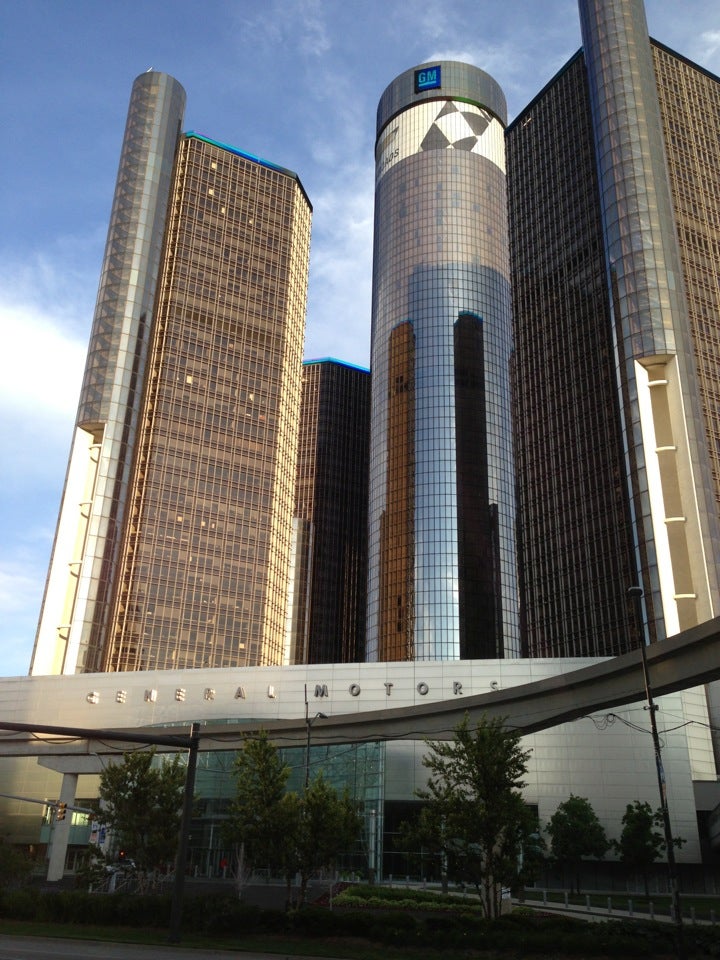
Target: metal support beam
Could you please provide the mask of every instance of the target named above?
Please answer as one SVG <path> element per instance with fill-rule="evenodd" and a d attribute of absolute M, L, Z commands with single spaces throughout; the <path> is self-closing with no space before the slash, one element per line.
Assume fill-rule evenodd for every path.
<path fill-rule="evenodd" d="M 53 882 L 60 881 L 63 877 L 71 824 L 72 824 L 72 813 L 71 808 L 74 804 L 78 781 L 78 773 L 63 773 L 59 802 L 66 804 L 66 814 L 63 820 L 57 820 L 57 809 L 53 810 L 53 817 L 47 875 L 47 882 Z"/>
<path fill-rule="evenodd" d="M 199 742 L 199 723 L 193 722 L 191 729 L 185 785 L 183 809 L 179 833 L 169 936 L 169 943 L 179 943 L 180 939 L 185 873 L 186 872 L 190 830 L 192 817 Z"/>
<path fill-rule="evenodd" d="M 630 586 L 627 591 L 628 597 L 633 601 L 638 625 L 641 635 L 640 647 L 643 679 L 650 718 L 651 732 L 654 751 L 667 858 L 673 917 L 678 933 L 678 944 L 681 943 L 683 921 L 680 896 L 679 881 L 675 857 L 667 796 L 667 786 L 656 717 L 657 705 L 654 700 L 652 688 L 649 675 L 646 644 L 646 633 L 643 598 L 643 588 L 639 586 Z"/>

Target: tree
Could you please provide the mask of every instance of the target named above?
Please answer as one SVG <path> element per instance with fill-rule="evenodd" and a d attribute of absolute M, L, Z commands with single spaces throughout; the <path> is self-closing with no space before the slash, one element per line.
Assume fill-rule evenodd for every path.
<path fill-rule="evenodd" d="M 528 811 L 530 821 L 528 827 L 524 832 L 520 860 L 520 867 L 518 879 L 518 886 L 523 889 L 526 884 L 535 882 L 537 877 L 546 865 L 547 857 L 547 848 L 538 819 L 535 815 Z"/>
<path fill-rule="evenodd" d="M 340 855 L 351 847 L 357 839 L 362 828 L 362 822 L 355 802 L 351 799 L 347 790 L 340 794 L 326 782 L 320 772 L 309 784 L 307 788 L 297 799 L 295 822 L 296 826 L 294 858 L 290 857 L 288 863 L 300 875 L 299 908 L 304 904 L 309 880 L 321 870 L 332 868 Z"/>
<path fill-rule="evenodd" d="M 23 885 L 29 882 L 33 866 L 32 862 L 25 852 L 21 849 L 8 843 L 5 839 L 0 838 L 0 889 L 9 888 Z"/>
<path fill-rule="evenodd" d="M 313 779 L 302 793 L 285 792 L 290 770 L 283 762 L 277 749 L 264 734 L 247 742 L 237 758 L 235 769 L 237 794 L 232 804 L 226 831 L 227 839 L 244 849 L 245 858 L 251 870 L 266 867 L 272 872 L 285 878 L 288 886 L 288 904 L 290 900 L 290 889 L 296 874 L 300 876 L 299 907 L 304 903 L 308 883 L 312 876 L 321 869 L 331 867 L 335 861 L 358 837 L 362 824 L 355 804 L 346 792 L 340 795 L 320 775 Z"/>
<path fill-rule="evenodd" d="M 126 859 L 133 860 L 142 879 L 176 857 L 183 802 L 185 778 L 185 765 L 182 757 L 177 755 L 156 765 L 154 749 L 124 754 L 122 762 L 106 767 L 100 775 L 99 799 L 92 806 L 92 817 L 110 829 L 118 848 Z"/>
<path fill-rule="evenodd" d="M 430 772 L 426 789 L 415 792 L 428 803 L 418 822 L 418 838 L 441 856 L 441 873 L 447 863 L 449 876 L 472 884 L 477 888 L 486 917 L 496 917 L 500 911 L 502 886 L 510 886 L 517 878 L 520 849 L 524 837 L 531 832 L 533 823 L 521 794 L 530 753 L 522 749 L 519 734 L 506 728 L 502 719 L 482 718 L 472 730 L 467 716 L 454 730 L 454 740 L 447 742 L 428 741 L 429 751 L 422 763 Z"/>
<path fill-rule="evenodd" d="M 648 868 L 667 851 L 663 829 L 663 816 L 661 808 L 653 812 L 649 802 L 636 801 L 632 804 L 628 804 L 622 820 L 623 828 L 619 841 L 615 841 L 613 845 L 623 862 L 632 869 L 641 873 L 643 878 L 645 895 L 649 897 Z M 680 847 L 685 841 L 679 837 L 673 839 L 673 845 Z"/>
<path fill-rule="evenodd" d="M 422 806 L 414 820 L 400 822 L 398 841 L 401 848 L 412 853 L 422 869 L 425 858 L 435 861 L 439 869 L 442 892 L 446 894 L 448 890 L 448 881 L 449 839 L 446 820 L 443 811 L 443 804 L 435 803 Z"/>
<path fill-rule="evenodd" d="M 247 740 L 235 758 L 234 775 L 236 783 L 236 794 L 230 807 L 230 815 L 224 829 L 226 839 L 237 848 L 240 871 L 266 868 L 273 872 L 284 871 L 288 838 L 294 831 L 294 811 L 285 798 L 285 790 L 290 771 L 288 766 L 284 764 L 277 749 L 263 732 L 259 737 Z"/>
<path fill-rule="evenodd" d="M 560 804 L 548 823 L 546 829 L 551 838 L 551 854 L 558 862 L 569 865 L 573 870 L 574 883 L 578 894 L 580 893 L 580 865 L 583 857 L 602 859 L 611 845 L 588 799 L 571 794 L 568 800 Z"/>

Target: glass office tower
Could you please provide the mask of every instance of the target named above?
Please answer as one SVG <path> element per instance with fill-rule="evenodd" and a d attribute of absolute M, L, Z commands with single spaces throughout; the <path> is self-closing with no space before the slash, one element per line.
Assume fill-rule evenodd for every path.
<path fill-rule="evenodd" d="M 367 370 L 331 359 L 306 361 L 303 367 L 303 384 L 295 504 L 293 568 L 287 663 L 345 663 L 362 661 L 364 650 L 367 576 L 367 490 L 370 400 L 370 376 Z"/>
<path fill-rule="evenodd" d="M 518 599 L 515 553 L 513 456 L 510 417 L 511 304 L 508 251 L 504 149 L 505 99 L 494 79 L 471 65 L 446 61 L 421 65 L 400 75 L 385 91 L 378 107 L 371 370 L 372 376 L 367 659 L 379 661 L 498 657 L 519 653 Z"/>
<path fill-rule="evenodd" d="M 281 664 L 285 638 L 308 269 L 311 207 L 295 173 L 194 133 L 178 137 L 182 112 L 179 85 L 169 77 L 147 72 L 135 82 L 116 193 L 98 309 L 90 345 L 77 430 L 32 666 L 34 674 Z"/>
<path fill-rule="evenodd" d="M 129 485 L 150 337 L 177 143 L 185 106 L 185 91 L 175 79 L 162 73 L 149 71 L 136 78 L 132 89 L 80 401 L 50 567 L 30 669 L 35 674 L 83 672 L 97 668 L 98 638 L 104 635 L 119 558 L 119 538 L 125 519 Z"/>
<path fill-rule="evenodd" d="M 583 48 L 514 121 L 507 134 L 516 349 L 515 366 L 518 484 L 521 495 L 520 531 L 528 652 L 531 656 L 614 655 L 646 639 L 628 606 L 627 587 L 638 583 L 644 590 L 649 640 L 660 640 L 718 614 L 720 469 L 719 377 L 720 343 L 717 337 L 720 279 L 717 233 L 720 222 L 720 80 L 649 38 L 641 0 L 581 0 Z"/>

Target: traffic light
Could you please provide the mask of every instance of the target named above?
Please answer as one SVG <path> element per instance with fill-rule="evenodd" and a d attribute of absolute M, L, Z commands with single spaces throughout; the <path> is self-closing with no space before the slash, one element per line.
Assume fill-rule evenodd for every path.
<path fill-rule="evenodd" d="M 58 802 L 56 810 L 56 821 L 60 821 L 64 820 L 66 816 L 66 812 L 67 804 L 64 802 Z"/>

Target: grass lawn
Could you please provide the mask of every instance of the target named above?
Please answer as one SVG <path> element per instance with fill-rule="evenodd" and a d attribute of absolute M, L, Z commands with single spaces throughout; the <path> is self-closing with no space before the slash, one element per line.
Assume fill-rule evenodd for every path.
<path fill-rule="evenodd" d="M 237 953 L 250 952 L 276 953 L 282 956 L 342 957 L 346 960 L 456 960 L 467 960 L 471 956 L 481 957 L 481 953 L 470 954 L 466 951 L 440 951 L 427 949 L 388 947 L 352 938 L 335 937 L 325 939 L 264 935 L 244 936 L 239 944 L 238 938 L 198 936 L 191 933 L 182 933 L 181 947 L 226 950 Z M 0 934 L 139 944 L 156 945 L 168 945 L 167 930 L 131 929 L 124 927 L 104 928 L 81 925 L 40 923 L 0 920 Z M 516 957 L 516 953 L 482 952 L 482 960 L 503 960 Z M 546 956 L 543 960 L 554 960 Z"/>
<path fill-rule="evenodd" d="M 524 946 L 496 947 L 481 949 L 467 947 L 438 950 L 414 945 L 407 947 L 374 943 L 357 938 L 338 936 L 323 938 L 265 934 L 254 934 L 240 937 L 198 935 L 184 930 L 180 944 L 183 948 L 197 948 L 231 952 L 239 956 L 245 951 L 277 954 L 282 957 L 299 956 L 342 958 L 346 960 L 520 960 L 527 957 L 537 957 L 543 960 L 635 960 L 639 957 L 653 956 L 653 960 L 676 960 L 671 939 L 666 939 L 668 953 L 664 952 L 618 948 L 619 944 L 605 951 L 593 945 L 591 939 L 587 946 L 573 949 L 561 945 L 564 930 L 557 939 L 553 934 L 541 944 L 530 938 Z M 168 945 L 167 930 L 142 928 L 111 927 L 1 920 L 0 934 L 32 936 L 133 944 Z M 712 954 L 691 952 L 693 958 L 706 958 Z"/>

